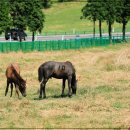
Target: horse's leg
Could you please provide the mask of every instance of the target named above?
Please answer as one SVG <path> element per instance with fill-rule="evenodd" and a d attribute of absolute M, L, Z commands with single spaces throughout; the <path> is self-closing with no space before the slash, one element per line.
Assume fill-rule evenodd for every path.
<path fill-rule="evenodd" d="M 10 97 L 12 97 L 13 87 L 13 83 L 11 83 L 11 93 Z"/>
<path fill-rule="evenodd" d="M 64 95 L 65 83 L 66 79 L 63 79 L 62 82 L 62 92 L 61 96 L 63 97 Z"/>
<path fill-rule="evenodd" d="M 45 90 L 46 84 L 48 80 L 47 78 L 45 79 L 44 79 L 42 91 L 43 91 L 43 98 L 46 98 L 46 94 Z"/>
<path fill-rule="evenodd" d="M 16 93 L 17 93 L 19 99 L 19 91 L 18 93 L 19 90 L 18 85 L 15 84 Z"/>
<path fill-rule="evenodd" d="M 44 79 L 40 85 L 40 93 L 39 98 L 42 98 L 42 92 L 43 94 L 43 98 L 46 98 L 45 87 L 48 80 L 49 79 Z"/>
<path fill-rule="evenodd" d="M 72 96 L 71 87 L 71 83 L 72 77 L 70 75 L 68 78 L 68 96 L 71 97 Z"/>
<path fill-rule="evenodd" d="M 8 91 L 9 85 L 9 81 L 7 79 L 7 86 L 5 92 L 5 96 L 6 96 Z"/>
<path fill-rule="evenodd" d="M 40 88 L 40 92 L 39 99 L 43 98 L 42 97 L 42 89 L 43 83 L 41 81 Z"/>
<path fill-rule="evenodd" d="M 42 89 L 43 93 L 43 98 L 46 98 L 46 94 L 45 89 L 46 83 L 45 83 Z"/>

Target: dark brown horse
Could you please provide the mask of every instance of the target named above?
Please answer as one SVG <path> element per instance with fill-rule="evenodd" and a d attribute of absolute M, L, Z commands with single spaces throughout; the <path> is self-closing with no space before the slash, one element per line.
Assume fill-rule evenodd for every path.
<path fill-rule="evenodd" d="M 64 94 L 65 84 L 66 80 L 68 80 L 68 96 L 71 96 L 72 94 L 76 94 L 77 85 L 76 74 L 75 69 L 71 62 L 67 61 L 65 62 L 61 62 L 50 61 L 43 63 L 38 69 L 38 79 L 40 83 L 41 81 L 40 88 L 40 93 L 39 98 L 42 98 L 42 94 L 43 94 L 43 98 L 46 98 L 45 87 L 48 80 L 48 79 L 53 77 L 59 79 L 63 79 L 62 88 L 62 92 L 61 96 L 65 95 Z"/>
<path fill-rule="evenodd" d="M 18 96 L 19 99 L 19 91 L 18 93 L 19 89 L 21 93 L 23 96 L 26 96 L 26 82 L 20 75 L 20 68 L 18 64 L 12 64 L 8 66 L 6 70 L 7 84 L 7 86 L 5 91 L 5 95 L 6 97 L 8 90 L 10 84 L 11 89 L 11 93 L 10 97 L 12 97 L 13 87 L 13 83 L 15 86 L 16 92 Z"/>

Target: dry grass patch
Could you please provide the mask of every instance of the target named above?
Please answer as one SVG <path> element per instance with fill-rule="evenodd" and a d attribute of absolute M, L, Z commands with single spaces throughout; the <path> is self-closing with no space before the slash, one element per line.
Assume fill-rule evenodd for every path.
<path fill-rule="evenodd" d="M 40 52 L 35 52 L 25 53 L 19 52 L 15 53 L 15 52 L 4 54 L 0 54 L 0 108 L 0 127 L 14 128 L 16 127 L 27 128 L 84 128 L 88 127 L 93 128 L 93 127 L 98 128 L 111 128 L 120 127 L 124 128 L 129 127 L 130 117 L 129 118 L 130 113 L 129 109 L 130 105 L 130 53 L 130 45 L 125 45 L 111 46 L 107 48 L 102 47 L 89 49 L 71 50 L 60 51 Z M 62 84 L 61 80 L 54 79 L 50 79 L 47 84 L 46 91 L 47 99 L 41 100 L 34 100 L 35 97 L 37 99 L 38 95 L 37 91 L 39 87 L 39 83 L 37 79 L 37 70 L 40 64 L 48 60 L 63 61 L 70 61 L 75 65 L 78 81 L 78 88 L 77 95 L 70 98 L 67 97 L 63 98 L 60 97 L 61 93 L 61 88 Z M 6 83 L 5 72 L 7 65 L 14 62 L 19 63 L 21 70 L 21 74 L 24 79 L 28 78 L 27 79 L 27 98 L 20 97 L 22 98 L 19 101 L 17 98 L 14 90 L 12 98 L 8 97 L 10 96 L 10 90 L 6 98 L 4 95 Z M 67 83 L 66 85 L 65 94 L 67 95 L 68 90 Z"/>

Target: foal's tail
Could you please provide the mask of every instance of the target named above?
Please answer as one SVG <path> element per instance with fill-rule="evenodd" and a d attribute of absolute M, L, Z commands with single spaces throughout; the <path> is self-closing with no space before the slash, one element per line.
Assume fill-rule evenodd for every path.
<path fill-rule="evenodd" d="M 39 67 L 38 72 L 38 78 L 39 82 L 41 82 L 43 78 L 43 69 L 42 71 L 41 67 Z"/>

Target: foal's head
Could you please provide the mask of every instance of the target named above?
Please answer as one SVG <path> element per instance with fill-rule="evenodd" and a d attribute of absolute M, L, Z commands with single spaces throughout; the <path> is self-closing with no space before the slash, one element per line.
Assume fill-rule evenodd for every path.
<path fill-rule="evenodd" d="M 19 87 L 20 93 L 21 91 L 22 96 L 26 97 L 26 81 L 24 80 L 20 83 Z"/>

